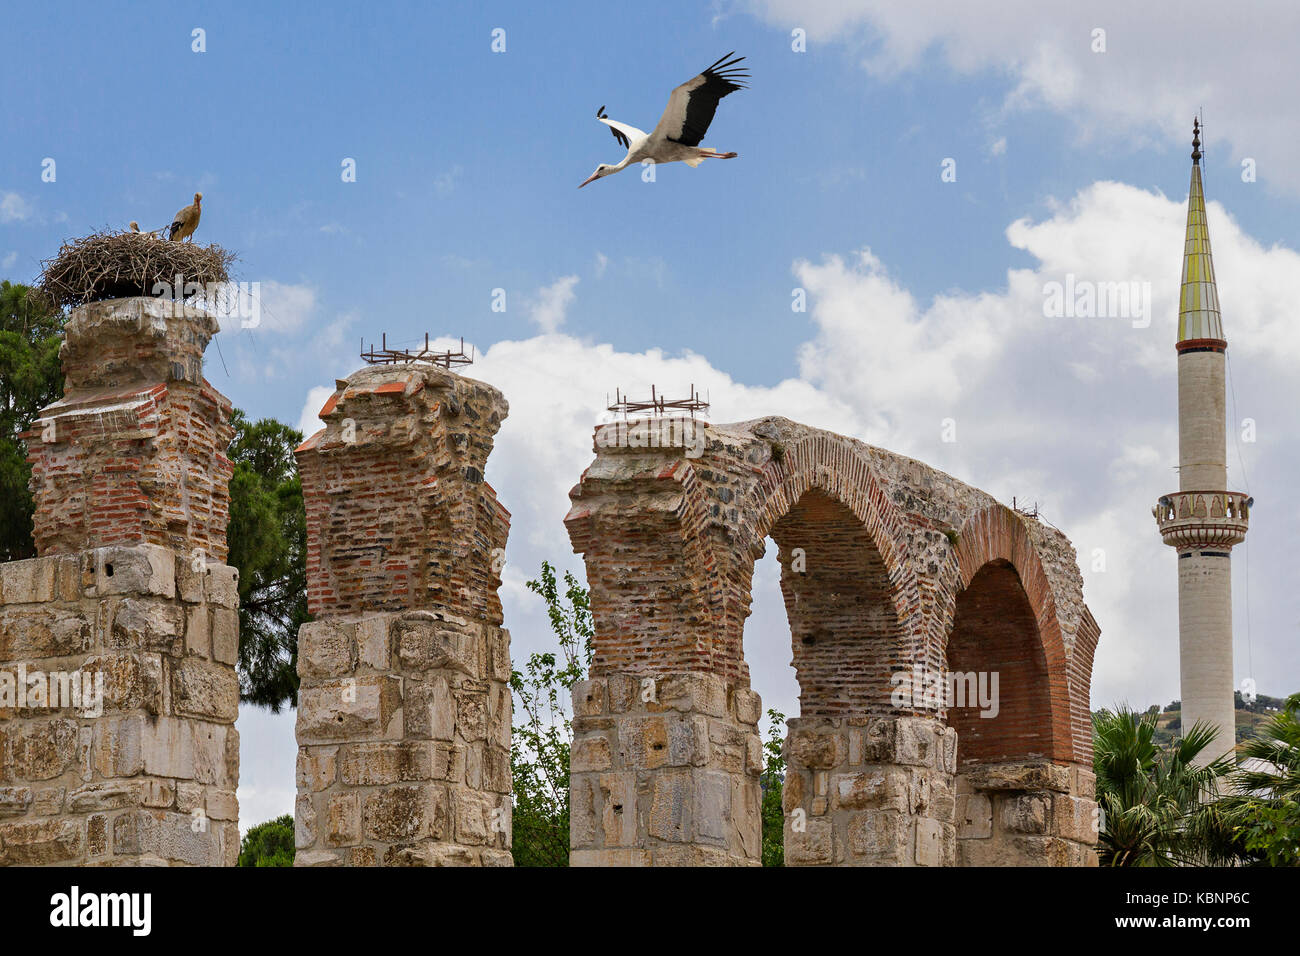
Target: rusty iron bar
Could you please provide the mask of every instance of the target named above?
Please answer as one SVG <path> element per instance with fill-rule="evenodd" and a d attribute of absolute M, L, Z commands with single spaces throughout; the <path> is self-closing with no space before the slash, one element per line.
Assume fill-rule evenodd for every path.
<path fill-rule="evenodd" d="M 420 362 L 439 366 L 448 369 L 469 365 L 474 361 L 472 346 L 470 355 L 465 353 L 463 336 L 461 337 L 459 351 L 436 352 L 432 350 L 428 333 L 425 334 L 423 349 L 416 351 L 388 348 L 386 341 L 386 333 L 382 333 L 380 346 L 377 350 L 372 343 L 368 351 L 363 336 L 361 344 L 360 358 L 370 365 L 393 365 Z"/>
<path fill-rule="evenodd" d="M 1013 503 L 1012 507 L 1014 511 L 1025 516 L 1036 519 L 1040 519 L 1038 504 L 1036 501 L 1031 507 L 1024 507 L 1020 506 L 1015 496 L 1013 496 Z"/>
<path fill-rule="evenodd" d="M 626 418 L 629 413 L 642 412 L 650 412 L 660 416 L 672 411 L 685 411 L 690 413 L 691 418 L 695 418 L 696 414 L 706 412 L 710 406 L 708 399 L 701 399 L 692 382 L 689 392 L 689 397 L 682 399 L 666 399 L 657 389 L 655 385 L 651 384 L 651 395 L 649 399 L 631 399 L 616 388 L 615 399 L 611 404 L 606 394 L 607 411 L 621 413 Z"/>

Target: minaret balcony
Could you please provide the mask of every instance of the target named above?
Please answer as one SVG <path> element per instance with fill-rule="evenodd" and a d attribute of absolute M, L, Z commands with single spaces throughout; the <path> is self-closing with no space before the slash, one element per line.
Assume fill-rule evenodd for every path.
<path fill-rule="evenodd" d="M 1210 491 L 1182 491 L 1163 496 L 1152 511 L 1165 544 L 1181 550 L 1202 547 L 1231 547 L 1244 539 L 1248 530 L 1249 512 L 1254 499 L 1240 492 Z"/>

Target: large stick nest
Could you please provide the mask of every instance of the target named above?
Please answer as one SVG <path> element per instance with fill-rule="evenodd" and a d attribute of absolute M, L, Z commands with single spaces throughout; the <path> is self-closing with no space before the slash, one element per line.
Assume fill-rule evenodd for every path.
<path fill-rule="evenodd" d="M 174 287 L 179 276 L 182 286 L 173 297 L 185 298 L 184 287 L 194 282 L 204 287 L 230 282 L 229 268 L 236 260 L 235 254 L 217 245 L 202 246 L 191 242 L 175 242 L 153 237 L 143 233 L 104 231 L 66 242 L 55 257 L 44 261 L 39 287 L 41 294 L 57 307 L 75 307 L 92 301 L 139 296 L 156 296 L 155 283 L 164 283 Z"/>

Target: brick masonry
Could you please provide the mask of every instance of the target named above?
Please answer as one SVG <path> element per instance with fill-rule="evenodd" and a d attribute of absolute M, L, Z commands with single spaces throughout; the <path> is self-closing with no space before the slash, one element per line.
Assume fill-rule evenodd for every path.
<path fill-rule="evenodd" d="M 239 853 L 237 712 L 238 591 L 236 570 L 225 565 L 230 404 L 202 378 L 202 355 L 217 323 L 206 315 L 169 301 L 140 298 L 97 302 L 72 311 L 61 353 L 67 380 L 64 398 L 45 409 L 27 438 L 33 470 L 38 558 L 0 565 L 0 863 L 11 865 L 233 865 Z"/>
<path fill-rule="evenodd" d="M 1074 800 L 1069 820 L 1055 802 L 1037 834 L 1056 840 L 999 842 L 998 862 L 1029 864 L 1089 863 L 1095 835 L 1076 826 L 1081 814 L 1091 822 L 1091 743 L 1088 688 L 1099 629 L 1085 606 L 1075 552 L 1061 533 L 920 462 L 785 419 L 768 418 L 734 425 L 704 426 L 701 455 L 685 439 L 632 448 L 607 425 L 596 431 L 596 458 L 573 491 L 566 523 L 574 549 L 585 557 L 597 635 L 591 677 L 608 702 L 616 685 L 716 682 L 707 704 L 678 702 L 666 718 L 649 722 L 636 708 L 583 715 L 587 685 L 575 690 L 572 860 L 590 864 L 757 863 L 758 851 L 746 838 L 755 824 L 744 778 L 758 776 L 714 740 L 713 721 L 731 724 L 739 737 L 755 733 L 760 706 L 749 688 L 742 641 L 753 570 L 769 535 L 777 544 L 804 715 L 789 728 L 787 811 L 792 863 L 946 865 L 976 859 L 977 851 L 958 852 L 961 841 L 996 840 L 978 828 L 958 832 L 957 793 L 991 789 L 975 772 L 999 765 L 1042 767 L 1063 790 L 1011 774 L 997 788 L 997 800 L 1057 793 Z M 958 671 L 999 675 L 997 716 L 915 699 L 895 701 L 897 674 Z M 646 736 L 679 740 L 677 762 L 647 763 Z M 680 827 L 655 830 L 656 796 L 667 786 Z M 608 827 L 615 785 L 637 815 L 636 821 Z M 731 776 L 733 799 L 723 806 L 720 781 L 707 795 L 698 781 L 711 773 Z M 708 734 L 680 729 L 697 716 L 710 721 Z M 688 769 L 694 785 L 661 784 L 661 778 L 682 779 Z M 690 435 L 689 428 L 660 429 L 659 435 Z M 726 823 L 705 820 L 726 810 Z"/>
<path fill-rule="evenodd" d="M 307 511 L 309 608 L 316 619 L 299 631 L 297 865 L 510 865 L 510 741 L 511 717 L 509 640 L 497 595 L 510 517 L 484 478 L 487 457 L 509 407 L 499 392 L 487 385 L 428 365 L 366 367 L 341 382 L 320 413 L 328 425 L 297 449 Z"/>

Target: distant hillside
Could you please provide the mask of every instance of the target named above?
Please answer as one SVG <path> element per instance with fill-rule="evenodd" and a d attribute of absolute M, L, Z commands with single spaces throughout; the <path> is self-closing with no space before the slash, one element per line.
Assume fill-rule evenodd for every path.
<path fill-rule="evenodd" d="M 1256 733 L 1258 727 L 1267 721 L 1270 716 L 1282 708 L 1285 699 L 1260 694 L 1250 705 L 1244 702 L 1240 692 L 1235 692 L 1236 740 L 1237 744 Z M 1173 701 L 1160 711 L 1154 741 L 1158 746 L 1168 746 L 1181 729 L 1181 701 Z M 1159 705 L 1151 705 L 1146 712 L 1156 709 Z"/>

